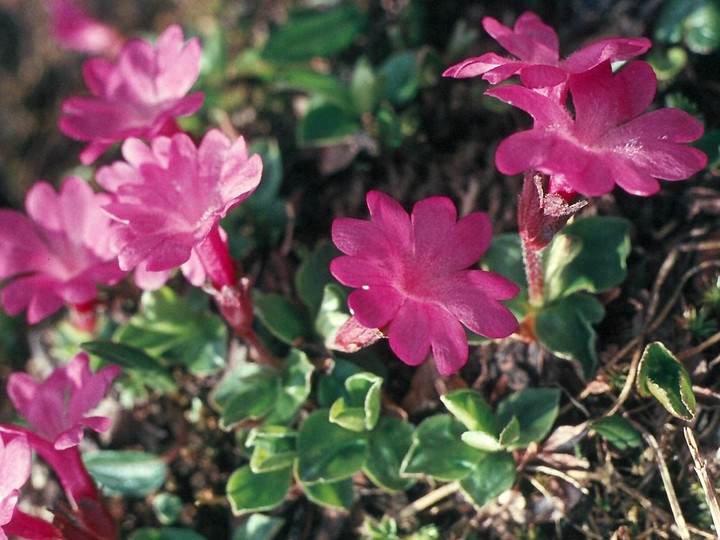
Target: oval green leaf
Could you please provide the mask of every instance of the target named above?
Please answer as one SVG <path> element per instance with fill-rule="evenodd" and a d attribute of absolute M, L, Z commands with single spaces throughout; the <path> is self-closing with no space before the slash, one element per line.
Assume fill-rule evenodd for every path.
<path fill-rule="evenodd" d="M 678 418 L 688 421 L 692 420 L 695 415 L 696 402 L 689 374 L 673 354 L 660 342 L 654 342 L 646 346 L 638 368 L 637 387 L 642 396 L 654 396 L 665 408 L 669 413 Z"/>
<path fill-rule="evenodd" d="M 159 457 L 150 453 L 128 450 L 105 450 L 83 455 L 83 462 L 91 476 L 102 486 L 104 491 L 129 497 L 142 497 L 159 488 L 164 484 L 167 473 L 167 464 Z"/>

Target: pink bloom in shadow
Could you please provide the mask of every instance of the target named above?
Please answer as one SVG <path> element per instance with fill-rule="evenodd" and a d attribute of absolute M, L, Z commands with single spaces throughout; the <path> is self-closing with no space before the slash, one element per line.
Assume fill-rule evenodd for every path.
<path fill-rule="evenodd" d="M 151 138 L 160 135 L 171 135 L 179 130 L 175 118 L 195 113 L 201 106 L 205 96 L 201 93 L 186 95 L 198 78 L 200 66 L 201 46 L 196 37 L 184 43 L 182 28 L 173 24 L 159 36 L 155 46 L 144 40 L 136 39 L 126 41 L 115 63 L 97 57 L 84 63 L 84 78 L 92 96 L 68 98 L 62 105 L 63 116 L 58 124 L 65 135 L 78 140 L 91 142 L 80 154 L 81 163 L 90 164 L 114 143 L 130 137 Z"/>
<path fill-rule="evenodd" d="M 184 272 L 194 284 L 201 285 L 206 275 L 218 290 L 224 285 L 235 286 L 235 276 L 227 249 L 226 238 L 218 223 L 230 210 L 249 196 L 261 181 L 262 163 L 259 155 L 248 156 L 247 145 L 242 137 L 233 143 L 218 130 L 210 130 L 197 148 L 187 135 L 180 133 L 171 138 L 163 137 L 154 138 L 149 146 L 137 139 L 127 139 L 122 148 L 126 162 L 117 162 L 98 171 L 97 182 L 111 193 L 112 201 L 104 208 L 118 223 L 114 230 L 113 244 L 118 251 L 120 267 L 129 270 L 141 265 L 144 273 L 165 272 L 182 265 Z"/>
<path fill-rule="evenodd" d="M 65 303 L 82 304 L 94 300 L 97 294 L 96 283 L 111 285 L 118 282 L 126 274 L 119 268 L 114 252 L 109 248 L 111 221 L 100 207 L 110 201 L 107 195 L 95 193 L 87 183 L 76 177 L 69 177 L 64 182 L 59 194 L 46 182 L 37 182 L 28 193 L 25 204 L 28 217 L 14 210 L 0 209 L 0 279 L 12 279 L 2 289 L 2 304 L 7 313 L 15 315 L 27 308 L 27 321 L 34 324 L 62 308 Z"/>
<path fill-rule="evenodd" d="M 84 426 L 101 433 L 110 427 L 110 419 L 102 416 L 86 416 L 105 396 L 112 382 L 119 374 L 122 369 L 118 366 L 109 366 L 101 369 L 94 374 L 90 371 L 88 354 L 78 353 L 67 365 L 57 368 L 44 382 L 39 382 L 26 373 L 16 372 L 9 376 L 7 393 L 16 409 L 20 412 L 39 435 L 53 444 L 56 450 L 63 450 L 77 445 L 82 440 Z"/>
<path fill-rule="evenodd" d="M 656 193 L 661 188 L 657 179 L 672 180 L 686 179 L 704 168 L 708 160 L 704 153 L 685 144 L 697 140 L 703 133 L 703 124 L 687 113 L 678 109 L 664 108 L 645 112 L 654 98 L 657 84 L 653 69 L 645 62 L 637 61 L 627 65 L 615 76 L 608 61 L 587 72 L 573 76 L 569 84 L 574 110 L 574 118 L 569 110 L 554 99 L 520 86 L 507 86 L 491 89 L 485 93 L 528 112 L 534 119 L 533 128 L 512 135 L 500 143 L 496 153 L 496 166 L 502 173 L 511 175 L 530 170 L 535 170 L 551 176 L 548 192 L 570 195 L 576 192 L 588 196 L 600 196 L 612 190 L 615 184 L 632 194 L 646 196 Z"/>
<path fill-rule="evenodd" d="M 468 342 L 463 325 L 478 334 L 492 338 L 508 337 L 519 325 L 513 314 L 499 301 L 511 298 L 520 291 L 515 284 L 501 276 L 490 272 L 467 268 L 477 262 L 489 246 L 492 232 L 488 217 L 482 213 L 474 213 L 457 220 L 456 210 L 449 198 L 432 197 L 419 202 L 414 206 L 411 217 L 392 197 L 373 190 L 366 195 L 371 221 L 340 217 L 333 222 L 332 235 L 334 243 L 345 255 L 333 260 L 330 267 L 332 274 L 343 284 L 358 289 L 350 294 L 348 301 L 354 321 L 367 328 L 386 330 L 391 348 L 402 361 L 410 365 L 423 363 L 431 348 L 439 371 L 443 375 L 453 374 L 466 363 L 468 356 Z"/>
<path fill-rule="evenodd" d="M 63 47 L 70 50 L 91 55 L 98 55 L 113 58 L 118 54 L 125 40 L 114 28 L 97 20 L 89 14 L 74 0 L 47 0 L 47 6 L 51 21 L 51 31 L 55 40 Z"/>
<path fill-rule="evenodd" d="M 526 12 L 518 17 L 512 30 L 491 17 L 485 17 L 482 23 L 485 30 L 515 58 L 505 58 L 494 53 L 487 53 L 480 56 L 467 59 L 447 69 L 443 75 L 458 78 L 472 77 L 480 75 L 492 84 L 496 84 L 518 74 L 524 85 L 533 88 L 561 87 L 560 96 L 564 95 L 564 86 L 570 75 L 584 72 L 605 61 L 624 61 L 645 53 L 651 46 L 649 39 L 608 38 L 593 43 L 579 50 L 564 60 L 560 60 L 558 36 L 553 28 L 544 24 L 535 13 Z"/>
<path fill-rule="evenodd" d="M 20 489 L 30 476 L 32 453 L 27 441 L 24 436 L 10 436 L 0 434 L 0 540 L 7 540 L 7 536 L 3 531 L 3 526 L 8 524 L 12 519 L 18 499 Z"/>

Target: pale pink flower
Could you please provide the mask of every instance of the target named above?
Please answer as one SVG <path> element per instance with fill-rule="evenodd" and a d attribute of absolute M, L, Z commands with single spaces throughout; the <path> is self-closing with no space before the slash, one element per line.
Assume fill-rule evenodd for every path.
<path fill-rule="evenodd" d="M 51 31 L 56 41 L 62 46 L 67 49 L 85 54 L 105 56 L 111 58 L 116 56 L 120 50 L 125 40 L 115 29 L 108 25 L 99 21 L 86 12 L 75 0 L 47 0 L 47 6 L 51 20 Z"/>
<path fill-rule="evenodd" d="M 481 335 L 492 338 L 508 337 L 519 325 L 513 314 L 499 301 L 514 297 L 520 291 L 515 284 L 500 275 L 467 267 L 476 263 L 489 246 L 492 232 L 488 217 L 483 213 L 473 213 L 458 220 L 454 204 L 446 197 L 431 197 L 415 204 L 411 216 L 391 197 L 376 191 L 366 194 L 371 221 L 340 217 L 333 222 L 332 235 L 334 243 L 345 255 L 333 260 L 330 267 L 332 274 L 343 284 L 358 289 L 349 294 L 348 303 L 354 318 L 362 327 L 386 330 L 392 350 L 402 361 L 410 365 L 418 365 L 425 360 L 431 348 L 439 371 L 443 376 L 454 373 L 466 363 L 468 356 L 468 343 L 463 325 Z"/>
<path fill-rule="evenodd" d="M 105 396 L 113 380 L 119 375 L 121 368 L 113 365 L 100 369 L 94 374 L 90 371 L 88 354 L 79 352 L 66 365 L 56 368 L 50 376 L 42 382 L 38 382 L 28 374 L 21 372 L 14 372 L 9 376 L 7 393 L 15 408 L 22 414 L 38 435 L 53 444 L 56 450 L 62 450 L 75 446 L 82 440 L 84 426 L 101 433 L 110 427 L 110 419 L 103 416 L 87 416 L 88 412 L 95 408 Z"/>
<path fill-rule="evenodd" d="M 12 519 L 18 499 L 20 489 L 28 479 L 30 474 L 32 454 L 27 441 L 24 436 L 8 436 L 0 433 L 0 540 L 7 540 L 7 536 L 3 530 L 3 526 L 8 524 Z"/>
<path fill-rule="evenodd" d="M 608 61 L 587 72 L 573 76 L 569 84 L 575 116 L 554 99 L 520 86 L 506 86 L 488 90 L 487 94 L 528 112 L 534 119 L 533 129 L 515 133 L 500 143 L 496 153 L 496 166 L 502 173 L 511 175 L 534 169 L 551 177 L 548 192 L 570 194 L 575 192 L 588 196 L 598 196 L 610 192 L 615 184 L 632 194 L 647 196 L 658 192 L 660 185 L 657 179 L 672 180 L 686 179 L 704 168 L 708 160 L 703 152 L 684 144 L 698 139 L 703 134 L 703 125 L 695 118 L 679 109 L 663 108 L 644 113 L 654 99 L 657 83 L 653 69 L 646 62 L 638 61 L 628 64 L 615 76 Z"/>
<path fill-rule="evenodd" d="M 492 17 L 485 17 L 482 22 L 484 29 L 515 58 L 505 58 L 494 53 L 487 53 L 480 56 L 467 59 L 447 69 L 443 75 L 458 78 L 481 76 L 492 84 L 496 84 L 518 74 L 524 85 L 534 88 L 556 87 L 565 83 L 570 75 L 581 73 L 590 69 L 607 60 L 614 61 L 624 61 L 645 53 L 651 47 L 651 42 L 645 38 L 630 39 L 626 38 L 609 38 L 598 41 L 584 47 L 564 60 L 560 60 L 558 36 L 553 28 L 544 24 L 535 13 L 525 12 L 518 17 L 513 29 L 508 28 Z"/>
<path fill-rule="evenodd" d="M 38 182 L 29 191 L 25 202 L 27 217 L 19 212 L 6 209 L 0 210 L 0 280 L 11 279 L 2 289 L 2 304 L 7 313 L 14 315 L 27 308 L 27 321 L 33 324 L 61 309 L 65 303 L 82 304 L 94 300 L 97 294 L 96 283 L 111 285 L 119 281 L 125 274 L 118 266 L 114 252 L 109 248 L 111 220 L 100 207 L 110 201 L 107 195 L 94 193 L 87 183 L 76 177 L 69 177 L 64 181 L 59 195 L 47 182 Z"/>
<path fill-rule="evenodd" d="M 186 95 L 198 78 L 200 66 L 201 46 L 196 37 L 184 43 L 182 28 L 173 24 L 159 36 L 155 46 L 144 40 L 136 39 L 126 41 L 115 63 L 99 58 L 88 60 L 84 65 L 84 78 L 92 96 L 68 98 L 62 105 L 63 116 L 60 120 L 60 129 L 71 138 L 91 142 L 79 156 L 84 164 L 92 163 L 112 144 L 130 137 L 151 138 L 158 135 L 170 135 L 179 131 L 175 118 L 195 113 L 201 107 L 204 97 L 202 93 Z"/>
<path fill-rule="evenodd" d="M 170 138 L 156 137 L 149 146 L 136 139 L 127 139 L 122 149 L 126 162 L 117 162 L 100 170 L 97 175 L 98 183 L 112 193 L 113 201 L 104 208 L 119 224 L 114 230 L 113 244 L 118 251 L 121 268 L 128 270 L 142 264 L 144 272 L 164 272 L 189 262 L 189 266 L 183 269 L 193 282 L 202 281 L 206 274 L 218 289 L 223 285 L 235 285 L 224 234 L 219 227 L 219 222 L 231 209 L 249 196 L 259 184 L 262 172 L 262 162 L 259 155 L 248 156 L 247 145 L 242 137 L 233 143 L 218 130 L 210 130 L 197 148 L 187 135 L 180 133 Z"/>

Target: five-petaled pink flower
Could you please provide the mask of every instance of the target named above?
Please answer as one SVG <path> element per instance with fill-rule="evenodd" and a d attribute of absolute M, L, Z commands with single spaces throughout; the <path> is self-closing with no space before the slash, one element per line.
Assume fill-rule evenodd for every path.
<path fill-rule="evenodd" d="M 197 148 L 187 135 L 180 133 L 170 138 L 157 136 L 149 146 L 136 139 L 127 139 L 122 149 L 126 162 L 117 162 L 98 171 L 97 182 L 111 193 L 113 201 L 104 208 L 118 223 L 114 230 L 113 245 L 117 248 L 121 268 L 128 270 L 142 264 L 148 272 L 163 272 L 190 262 L 187 272 L 196 276 L 193 282 L 206 275 L 219 290 L 224 285 L 235 285 L 227 248 L 219 222 L 231 209 L 249 196 L 260 182 L 263 164 L 259 155 L 248 156 L 247 146 L 242 136 L 233 143 L 218 130 L 210 130 Z"/>
<path fill-rule="evenodd" d="M 496 84 L 518 73 L 525 86 L 535 88 L 560 87 L 562 96 L 566 82 L 571 75 L 582 73 L 607 60 L 614 61 L 628 60 L 644 53 L 650 48 L 651 44 L 647 38 L 608 38 L 593 43 L 574 53 L 564 60 L 560 60 L 558 36 L 553 28 L 544 24 L 537 14 L 530 12 L 525 12 L 518 17 L 512 30 L 491 17 L 485 17 L 482 22 L 484 29 L 501 45 L 516 58 L 505 58 L 494 53 L 487 53 L 480 56 L 467 59 L 449 68 L 444 72 L 444 76 L 459 78 L 481 76 L 492 84 Z"/>
<path fill-rule="evenodd" d="M 29 478 L 31 467 L 31 450 L 24 436 L 11 436 L 0 434 L 0 540 L 8 540 L 2 527 L 10 522 L 13 516 L 19 495 L 19 490 Z"/>
<path fill-rule="evenodd" d="M 90 59 L 84 65 L 84 77 L 92 96 L 68 98 L 62 105 L 63 116 L 60 120 L 60 129 L 71 138 L 90 142 L 79 157 L 84 164 L 92 163 L 114 143 L 130 137 L 149 138 L 159 135 L 171 135 L 179 131 L 175 118 L 192 114 L 201 107 L 204 97 L 202 93 L 186 95 L 198 78 L 200 66 L 201 48 L 196 37 L 184 44 L 182 28 L 172 24 L 159 36 L 155 46 L 144 40 L 134 39 L 126 42 L 115 63 L 99 58 Z"/>
<path fill-rule="evenodd" d="M 400 359 L 409 365 L 418 365 L 425 360 L 431 348 L 439 371 L 443 376 L 454 373 L 466 363 L 468 356 L 468 341 L 462 325 L 481 335 L 492 338 L 507 337 L 517 329 L 518 323 L 513 314 L 499 301 L 511 298 L 518 293 L 518 287 L 506 278 L 490 272 L 467 268 L 477 262 L 490 245 L 491 226 L 485 213 L 473 213 L 458 220 L 454 204 L 446 197 L 432 197 L 419 202 L 414 207 L 411 216 L 392 198 L 380 192 L 372 191 L 366 195 L 371 221 L 348 218 L 337 218 L 332 225 L 332 240 L 345 255 L 333 260 L 330 268 L 333 275 L 343 284 L 357 289 L 350 294 L 348 301 L 354 319 L 364 327 L 386 330 L 391 348 Z"/>
<path fill-rule="evenodd" d="M 114 252 L 109 248 L 111 220 L 100 207 L 110 201 L 106 194 L 96 194 L 86 182 L 76 177 L 69 177 L 64 182 L 58 195 L 47 182 L 37 182 L 28 193 L 25 204 L 28 217 L 14 210 L 0 209 L 0 279 L 14 278 L 2 289 L 2 304 L 7 313 L 14 315 L 27 308 L 27 321 L 33 324 L 54 313 L 66 303 L 81 304 L 94 300 L 97 294 L 96 283 L 111 285 L 118 282 L 126 274 L 119 268 Z"/>
<path fill-rule="evenodd" d="M 515 133 L 500 143 L 496 153 L 496 166 L 502 173 L 511 175 L 530 170 L 536 170 L 551 176 L 549 191 L 571 195 L 575 192 L 588 196 L 598 196 L 610 192 L 615 184 L 632 194 L 647 196 L 655 193 L 661 188 L 657 179 L 683 180 L 700 171 L 708 163 L 704 152 L 684 144 L 698 139 L 703 133 L 703 124 L 687 113 L 678 109 L 664 108 L 644 113 L 654 99 L 657 82 L 653 69 L 645 62 L 637 61 L 628 64 L 614 76 L 609 62 L 604 62 L 587 72 L 571 76 L 569 84 L 574 110 L 574 119 L 568 109 L 554 99 L 522 86 L 507 86 L 490 89 L 486 93 L 523 110 L 534 117 L 533 129 Z"/>
<path fill-rule="evenodd" d="M 99 21 L 86 12 L 75 0 L 47 0 L 47 6 L 51 19 L 51 31 L 56 41 L 62 46 L 70 50 L 93 55 L 102 55 L 110 58 L 115 57 L 120 50 L 125 40 L 115 29 L 108 25 Z"/>
<path fill-rule="evenodd" d="M 84 427 L 100 432 L 106 431 L 110 425 L 110 419 L 103 416 L 86 416 L 105 396 L 112 382 L 119 374 L 122 369 L 118 366 L 108 366 L 99 370 L 94 374 L 90 371 L 88 354 L 79 353 L 64 366 L 56 368 L 46 380 L 39 382 L 26 373 L 14 372 L 9 377 L 7 393 L 15 407 L 41 437 L 54 444 L 55 450 L 61 450 L 75 446 L 82 440 Z"/>

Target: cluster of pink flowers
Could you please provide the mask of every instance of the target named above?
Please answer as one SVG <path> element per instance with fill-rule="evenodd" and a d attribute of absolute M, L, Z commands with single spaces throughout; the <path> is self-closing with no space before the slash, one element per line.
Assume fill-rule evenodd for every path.
<path fill-rule="evenodd" d="M 675 109 L 660 109 L 645 113 L 655 97 L 657 80 L 651 65 L 641 61 L 630 62 L 614 74 L 611 63 L 629 60 L 647 51 L 651 45 L 648 39 L 609 38 L 589 45 L 563 60 L 559 59 L 558 35 L 534 13 L 526 12 L 519 17 L 512 30 L 490 17 L 483 19 L 483 26 L 505 49 L 517 58 L 507 59 L 491 53 L 468 59 L 446 70 L 444 74 L 450 77 L 470 77 L 480 75 L 494 85 L 517 74 L 524 86 L 510 85 L 488 90 L 487 94 L 528 112 L 535 119 L 532 129 L 514 134 L 499 144 L 496 155 L 496 166 L 504 175 L 536 170 L 549 177 L 548 194 L 558 193 L 568 200 L 576 194 L 595 196 L 606 194 L 617 185 L 632 194 L 649 196 L 661 189 L 657 179 L 674 180 L 686 179 L 703 169 L 708 161 L 705 153 L 684 144 L 698 139 L 703 133 L 702 124 L 688 113 Z M 568 90 L 575 114 L 568 107 Z"/>
<path fill-rule="evenodd" d="M 78 446 L 82 439 L 85 426 L 102 433 L 110 427 L 110 419 L 102 416 L 87 416 L 105 396 L 112 382 L 119 374 L 120 368 L 116 366 L 105 367 L 93 374 L 90 370 L 88 355 L 80 353 L 64 366 L 58 367 L 44 382 L 38 382 L 27 374 L 18 372 L 12 374 L 8 382 L 8 395 L 16 408 L 25 418 L 28 424 L 28 428 L 12 425 L 0 425 L 0 540 L 6 539 L 6 534 L 38 539 L 73 538 L 116 538 L 114 521 L 105 507 L 99 490 L 83 465 Z M 75 513 L 71 521 L 59 513 L 52 524 L 34 516 L 28 515 L 16 508 L 19 491 L 29 477 L 33 449 L 55 472 Z"/>
<path fill-rule="evenodd" d="M 113 144 L 121 141 L 124 160 L 98 169 L 95 180 L 105 191 L 97 194 L 89 183 L 75 176 L 65 179 L 58 194 L 48 183 L 38 182 L 26 195 L 26 214 L 12 210 L 0 210 L 0 279 L 4 281 L 1 301 L 6 312 L 15 315 L 26 309 L 28 322 L 35 324 L 67 305 L 79 311 L 93 309 L 98 285 L 114 285 L 134 270 L 136 282 L 147 291 L 164 285 L 172 270 L 179 266 L 192 284 L 212 290 L 223 314 L 238 333 L 247 332 L 252 310 L 246 281 L 239 279 L 219 220 L 254 191 L 261 179 L 262 161 L 258 155 L 250 155 L 244 138 L 232 141 L 219 130 L 210 130 L 198 145 L 180 130 L 175 118 L 196 112 L 204 102 L 202 93 L 188 94 L 199 74 L 201 48 L 196 37 L 185 43 L 181 28 L 172 25 L 161 34 L 154 45 L 143 40 L 126 40 L 117 52 L 119 35 L 81 10 L 72 0 L 54 0 L 48 5 L 57 37 L 67 47 L 106 56 L 88 60 L 83 67 L 90 97 L 72 97 L 64 103 L 60 129 L 71 137 L 89 143 L 79 158 L 88 165 Z M 106 393 L 121 368 L 107 367 L 92 375 L 87 354 L 81 353 L 40 383 L 24 373 L 11 374 L 7 394 L 31 427 L 0 425 L 0 540 L 8 534 L 31 538 L 117 538 L 116 527 L 83 463 L 78 448 L 85 427 L 102 432 L 111 425 L 107 417 L 88 415 Z M 52 524 L 17 510 L 18 490 L 28 479 L 32 449 L 54 469 L 67 495 L 73 515 L 57 514 Z"/>
<path fill-rule="evenodd" d="M 180 267 L 191 283 L 199 287 L 207 281 L 224 298 L 239 298 L 241 293 L 232 294 L 239 281 L 219 221 L 233 208 L 252 193 L 261 179 L 262 163 L 258 155 L 249 156 L 247 146 L 242 136 L 233 142 L 218 130 L 209 131 L 198 146 L 180 130 L 174 118 L 198 111 L 204 99 L 202 93 L 187 94 L 199 76 L 201 47 L 196 37 L 185 43 L 181 28 L 172 25 L 159 36 L 155 45 L 140 39 L 126 41 L 115 60 L 93 58 L 84 63 L 85 79 L 92 96 L 70 98 L 64 102 L 60 127 L 67 135 L 90 143 L 79 158 L 85 163 L 91 163 L 114 142 L 125 141 L 121 149 L 125 159 L 99 169 L 95 179 L 107 192 L 95 194 L 89 184 L 75 177 L 66 179 L 58 196 L 47 183 L 38 183 L 26 196 L 27 217 L 16 211 L 0 210 L 0 279 L 12 278 L 2 290 L 2 305 L 10 315 L 26 309 L 29 323 L 39 322 L 66 304 L 80 308 L 96 299 L 96 284 L 113 285 L 134 269 L 136 283 L 148 291 L 162 286 L 174 268 Z M 55 27 L 70 43 L 75 35 L 94 36 L 99 24 L 80 13 L 72 25 L 69 18 L 79 8 L 68 0 L 57 0 L 50 6 L 55 18 Z M 246 322 L 247 313 L 233 316 Z M 235 311 L 247 312 L 248 307 L 235 307 Z"/>

